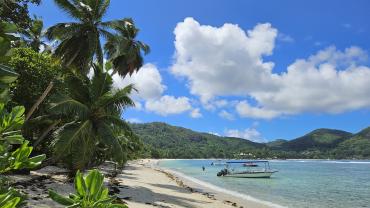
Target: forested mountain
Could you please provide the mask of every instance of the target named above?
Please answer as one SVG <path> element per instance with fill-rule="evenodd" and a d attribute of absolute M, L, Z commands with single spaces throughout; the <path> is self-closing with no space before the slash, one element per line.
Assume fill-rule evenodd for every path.
<path fill-rule="evenodd" d="M 326 150 L 329 149 L 336 147 L 339 143 L 349 138 L 352 134 L 352 133 L 347 132 L 339 130 L 327 129 L 317 129 L 301 137 L 288 141 L 284 143 L 280 144 L 280 148 L 284 150 L 301 151 L 312 149 Z"/>
<path fill-rule="evenodd" d="M 235 154 L 245 151 L 251 151 L 255 149 L 263 148 L 265 145 L 238 138 L 226 137 L 220 137 L 212 134 L 196 132 L 185 128 L 172 126 L 164 123 L 154 122 L 155 123 L 137 124 L 130 124 L 133 130 L 143 141 L 147 146 L 153 157 L 184 158 L 229 158 L 234 157 Z"/>
<path fill-rule="evenodd" d="M 146 147 L 142 155 L 146 157 L 163 158 L 254 158 L 310 158 L 317 159 L 321 158 L 325 159 L 329 158 L 334 159 L 370 158 L 370 127 L 356 134 L 334 129 L 317 129 L 303 136 L 289 141 L 282 139 L 277 140 L 267 143 L 257 143 L 247 140 L 239 138 L 225 137 L 217 136 L 212 134 L 195 132 L 189 129 L 169 125 L 165 123 L 153 122 L 154 123 L 134 124 L 130 124 L 133 130 L 142 140 Z"/>

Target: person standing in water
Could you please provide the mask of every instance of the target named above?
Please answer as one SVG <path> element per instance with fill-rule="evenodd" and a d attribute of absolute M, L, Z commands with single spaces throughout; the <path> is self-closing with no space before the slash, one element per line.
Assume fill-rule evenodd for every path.
<path fill-rule="evenodd" d="M 202 165 L 202 170 L 205 171 L 205 167 L 203 166 Z"/>

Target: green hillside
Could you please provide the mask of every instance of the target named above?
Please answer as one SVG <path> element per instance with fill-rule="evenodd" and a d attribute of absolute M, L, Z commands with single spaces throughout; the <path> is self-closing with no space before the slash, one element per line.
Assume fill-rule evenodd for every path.
<path fill-rule="evenodd" d="M 265 145 L 238 138 L 224 137 L 220 137 L 212 134 L 196 132 L 185 128 L 172 126 L 164 123 L 154 122 L 155 123 L 137 124 L 130 124 L 133 130 L 143 141 L 147 146 L 153 157 L 184 158 L 230 158 L 234 157 L 236 153 L 245 152 L 264 147 Z"/>
<path fill-rule="evenodd" d="M 340 143 L 349 138 L 349 137 L 353 135 L 351 133 L 339 130 L 327 129 L 317 129 L 303 136 L 289 141 L 284 143 L 280 146 L 283 150 L 298 151 L 298 152 L 312 149 L 319 150 L 327 150 L 335 147 Z"/>
<path fill-rule="evenodd" d="M 348 139 L 340 143 L 333 151 L 333 155 L 337 158 L 353 158 L 366 159 L 370 158 L 370 127 L 367 128 L 354 135 Z"/>
<path fill-rule="evenodd" d="M 164 158 L 249 158 L 253 159 L 260 158 L 298 158 L 325 159 L 329 158 L 334 159 L 370 158 L 370 127 L 356 134 L 353 134 L 345 131 L 330 129 L 317 129 L 303 136 L 289 141 L 281 139 L 266 143 L 257 143 L 240 138 L 224 137 L 217 136 L 212 134 L 195 132 L 189 129 L 169 125 L 165 123 L 153 122 L 154 123 L 134 124 L 130 124 L 133 130 L 142 140 L 146 147 L 143 153 L 143 157 Z"/>

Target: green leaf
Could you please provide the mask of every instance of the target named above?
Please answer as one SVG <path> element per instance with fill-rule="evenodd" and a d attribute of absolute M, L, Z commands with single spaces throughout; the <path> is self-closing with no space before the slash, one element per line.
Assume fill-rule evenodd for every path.
<path fill-rule="evenodd" d="M 1 64 L 0 65 L 0 83 L 2 83 L 9 84 L 13 82 L 17 79 L 18 75 L 13 69 L 5 65 Z"/>
<path fill-rule="evenodd" d="M 1 208 L 15 208 L 20 201 L 20 197 L 16 197 L 14 198 L 13 198 L 5 202 L 6 203 L 2 205 Z"/>
<path fill-rule="evenodd" d="M 6 136 L 5 139 L 8 143 L 13 145 L 14 144 L 22 144 L 24 141 L 24 139 L 22 135 L 13 135 L 9 136 Z"/>
<path fill-rule="evenodd" d="M 86 185 L 81 172 L 79 171 L 77 171 L 75 178 L 75 188 L 78 194 L 78 195 L 83 197 L 87 195 L 86 194 L 87 190 Z"/>
<path fill-rule="evenodd" d="M 90 199 L 98 200 L 101 194 L 103 185 L 104 176 L 97 170 L 93 170 L 91 171 L 90 171 L 85 180 L 86 181 L 86 185 L 89 191 L 90 196 Z"/>
<path fill-rule="evenodd" d="M 51 190 L 49 190 L 49 197 L 54 201 L 55 201 L 60 204 L 64 205 L 69 206 L 74 204 L 74 201 L 73 200 L 66 197 L 62 196 L 55 192 Z"/>

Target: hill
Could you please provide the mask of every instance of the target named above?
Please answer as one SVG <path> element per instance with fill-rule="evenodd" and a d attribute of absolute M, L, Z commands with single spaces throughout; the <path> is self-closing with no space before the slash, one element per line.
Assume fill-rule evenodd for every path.
<path fill-rule="evenodd" d="M 323 129 L 317 129 L 301 137 L 280 144 L 280 148 L 284 150 L 294 151 L 301 152 L 299 151 L 312 150 L 327 150 L 335 147 L 340 143 L 352 136 L 352 133 L 351 133 L 344 131 L 331 129 L 327 129 L 321 128 Z"/>
<path fill-rule="evenodd" d="M 334 157 L 339 158 L 351 158 L 366 159 L 370 158 L 370 127 L 367 128 L 354 135 L 348 139 L 340 143 L 333 151 L 333 153 Z"/>
<path fill-rule="evenodd" d="M 196 132 L 188 129 L 169 125 L 165 123 L 153 122 L 154 123 L 138 124 L 130 124 L 134 132 L 140 137 L 151 153 L 153 157 L 184 158 L 231 158 L 240 153 L 250 151 L 264 147 L 265 145 L 263 144 L 252 142 L 248 140 L 237 138 L 216 136 L 212 134 Z"/>
<path fill-rule="evenodd" d="M 134 124 L 130 124 L 133 130 L 142 140 L 145 145 L 145 149 L 143 153 L 143 157 L 163 158 L 252 158 L 298 158 L 325 159 L 329 158 L 334 159 L 348 159 L 357 158 L 359 159 L 370 158 L 370 127 L 356 134 L 354 134 L 344 131 L 332 129 L 317 129 L 301 137 L 289 141 L 281 139 L 266 143 L 257 143 L 247 140 L 239 138 L 217 136 L 212 134 L 196 132 L 189 129 L 169 125 L 165 123 L 153 122 L 154 123 Z"/>

